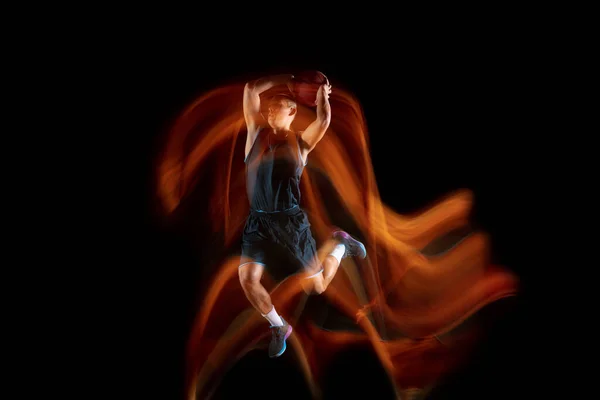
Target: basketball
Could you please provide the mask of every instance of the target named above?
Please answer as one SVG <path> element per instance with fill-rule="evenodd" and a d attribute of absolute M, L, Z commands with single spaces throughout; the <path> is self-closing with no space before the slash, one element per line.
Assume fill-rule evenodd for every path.
<path fill-rule="evenodd" d="M 309 70 L 307 71 L 303 71 L 298 74 L 294 75 L 293 93 L 297 102 L 306 106 L 313 107 L 317 105 L 317 93 L 320 86 L 328 82 L 327 77 L 321 72 L 314 70 Z"/>

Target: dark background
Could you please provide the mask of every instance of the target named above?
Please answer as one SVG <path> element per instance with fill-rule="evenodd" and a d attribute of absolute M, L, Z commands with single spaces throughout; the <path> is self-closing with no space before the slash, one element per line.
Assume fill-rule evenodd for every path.
<path fill-rule="evenodd" d="M 189 220 L 176 226 L 168 226 L 156 215 L 154 161 L 163 134 L 178 113 L 198 95 L 228 82 L 275 73 L 290 73 L 308 68 L 323 71 L 334 85 L 353 92 L 363 105 L 370 136 L 373 162 L 382 200 L 402 214 L 417 210 L 456 188 L 468 188 L 474 191 L 476 207 L 473 220 L 491 235 L 494 260 L 519 274 L 523 290 L 512 312 L 496 323 L 470 363 L 440 384 L 430 398 L 500 398 L 536 390 L 528 373 L 535 367 L 533 323 L 529 317 L 532 279 L 541 269 L 530 253 L 529 238 L 540 233 L 532 215 L 537 200 L 540 164 L 530 166 L 537 153 L 527 137 L 535 123 L 540 71 L 533 52 L 527 46 L 513 47 L 490 42 L 432 46 L 422 49 L 401 48 L 383 53 L 367 45 L 313 52 L 307 47 L 288 52 L 286 56 L 262 54 L 251 58 L 239 50 L 239 45 L 198 46 L 192 51 L 181 44 L 166 42 L 145 46 L 129 56 L 119 100 L 130 106 L 125 111 L 132 120 L 122 140 L 132 144 L 130 189 L 140 189 L 130 218 L 141 217 L 141 234 L 127 244 L 133 255 L 126 272 L 125 296 L 132 301 L 123 306 L 123 323 L 133 330 L 122 339 L 132 360 L 122 378 L 134 383 L 152 399 L 183 399 L 184 354 L 204 267 L 213 259 L 202 251 L 201 229 Z M 282 397 L 303 393 L 303 383 L 289 359 L 268 360 L 261 354 L 250 354 L 223 384 L 223 394 L 238 390 L 263 396 L 280 396 L 281 390 L 290 390 Z M 350 350 L 340 361 L 325 390 L 336 397 L 351 394 L 359 398 L 393 398 L 374 355 L 362 350 Z"/>

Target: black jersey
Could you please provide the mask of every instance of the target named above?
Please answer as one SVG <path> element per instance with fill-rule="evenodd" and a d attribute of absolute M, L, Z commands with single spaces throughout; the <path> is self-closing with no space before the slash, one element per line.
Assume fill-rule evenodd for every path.
<path fill-rule="evenodd" d="M 256 211 L 273 212 L 289 210 L 300 205 L 301 198 L 300 185 L 301 176 L 305 165 L 302 159 L 299 133 L 289 132 L 285 138 L 280 134 L 275 134 L 271 128 L 265 128 L 260 130 L 246 158 L 246 175 L 247 191 L 251 209 Z"/>

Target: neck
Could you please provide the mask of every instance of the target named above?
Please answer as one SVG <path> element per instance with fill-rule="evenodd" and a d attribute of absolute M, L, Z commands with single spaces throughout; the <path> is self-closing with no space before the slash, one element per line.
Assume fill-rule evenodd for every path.
<path fill-rule="evenodd" d="M 276 135 L 287 135 L 290 131 L 289 127 L 285 128 L 272 128 L 273 133 Z"/>

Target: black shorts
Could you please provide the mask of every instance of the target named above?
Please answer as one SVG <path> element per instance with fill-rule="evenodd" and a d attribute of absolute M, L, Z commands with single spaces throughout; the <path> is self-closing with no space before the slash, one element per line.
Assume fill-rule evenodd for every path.
<path fill-rule="evenodd" d="M 242 253 L 239 267 L 252 262 L 264 265 L 267 272 L 278 282 L 293 274 L 311 271 L 317 266 L 318 258 L 317 254 L 316 243 L 312 235 L 308 218 L 305 212 L 299 207 L 284 212 L 270 213 L 252 211 L 248 217 L 244 229 L 242 239 Z"/>

